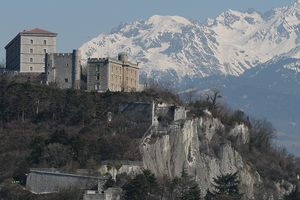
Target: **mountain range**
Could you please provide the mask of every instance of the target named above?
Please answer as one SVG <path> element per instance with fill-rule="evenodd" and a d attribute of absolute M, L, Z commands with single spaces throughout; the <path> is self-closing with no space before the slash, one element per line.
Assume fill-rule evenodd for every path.
<path fill-rule="evenodd" d="M 182 93 L 193 88 L 200 93 L 210 88 L 217 87 L 222 91 L 224 98 L 231 105 L 258 117 L 265 117 L 271 121 L 279 131 L 280 143 L 286 145 L 288 149 L 296 154 L 300 154 L 300 138 L 296 136 L 300 129 L 299 105 L 300 99 L 300 48 L 299 44 L 300 38 L 300 1 L 298 0 L 289 5 L 273 9 L 263 14 L 253 10 L 243 11 L 226 10 L 214 19 L 208 19 L 204 22 L 190 20 L 180 16 L 163 16 L 155 15 L 147 19 L 121 24 L 117 27 L 112 29 L 111 33 L 101 34 L 79 47 L 83 53 L 83 60 L 92 57 L 116 56 L 120 52 L 127 52 L 130 59 L 141 63 L 141 84 L 149 79 L 153 79 Z"/>

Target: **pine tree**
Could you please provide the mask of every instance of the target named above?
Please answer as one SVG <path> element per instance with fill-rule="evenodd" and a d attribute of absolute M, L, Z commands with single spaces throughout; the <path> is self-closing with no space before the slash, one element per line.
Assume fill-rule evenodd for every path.
<path fill-rule="evenodd" d="M 227 199 L 240 200 L 242 196 L 239 192 L 239 191 L 238 187 L 239 183 L 237 172 L 235 173 L 227 174 L 214 178 L 214 182 L 213 184 L 215 188 L 215 199 Z"/>
<path fill-rule="evenodd" d="M 146 200 L 150 200 L 157 199 L 156 194 L 158 190 L 158 185 L 155 176 L 148 170 L 144 170 L 142 174 L 139 174 L 136 176 L 124 186 L 125 196 L 125 200 L 142 200 L 140 199 Z"/>
<path fill-rule="evenodd" d="M 198 185 L 193 179 L 191 176 L 189 176 L 185 170 L 184 168 L 183 170 L 180 178 L 175 178 L 173 181 L 173 192 L 175 193 L 176 199 L 183 200 L 200 200 L 200 189 Z"/>

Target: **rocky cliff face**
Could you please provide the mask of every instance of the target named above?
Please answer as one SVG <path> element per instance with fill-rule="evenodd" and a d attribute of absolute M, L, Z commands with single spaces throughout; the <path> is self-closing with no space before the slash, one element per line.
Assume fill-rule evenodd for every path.
<path fill-rule="evenodd" d="M 203 118 L 187 120 L 182 124 L 169 126 L 167 130 L 162 131 L 157 127 L 152 130 L 151 134 L 145 138 L 141 146 L 141 150 L 143 154 L 143 158 L 144 166 L 156 174 L 157 178 L 166 175 L 171 178 L 181 175 L 182 170 L 185 169 L 189 174 L 195 178 L 199 185 L 204 196 L 208 189 L 213 190 L 212 182 L 213 178 L 222 174 L 231 173 L 238 171 L 241 183 L 240 184 L 241 191 L 245 194 L 246 199 L 255 199 L 256 188 L 262 183 L 259 173 L 244 161 L 240 153 L 236 151 L 232 144 L 226 140 L 222 141 L 222 135 L 225 131 L 223 124 L 220 121 L 209 116 Z M 226 133 L 235 138 L 236 144 L 246 144 L 249 140 L 249 132 L 247 127 L 243 125 L 237 125 Z M 278 191 L 282 190 L 280 184 L 278 184 Z"/>

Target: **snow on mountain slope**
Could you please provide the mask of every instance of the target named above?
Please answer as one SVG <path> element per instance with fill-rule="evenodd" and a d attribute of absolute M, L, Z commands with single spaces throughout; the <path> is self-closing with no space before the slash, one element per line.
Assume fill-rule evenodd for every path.
<path fill-rule="evenodd" d="M 253 11 L 242 12 L 238 11 L 228 10 L 222 13 L 215 19 L 208 19 L 206 23 L 201 23 L 198 21 L 192 21 L 179 16 L 161 16 L 155 15 L 146 20 L 142 20 L 134 22 L 121 24 L 119 27 L 113 29 L 110 34 L 102 34 L 88 42 L 82 45 L 81 49 L 85 60 L 89 57 L 93 57 L 116 56 L 119 52 L 124 51 L 128 53 L 132 61 L 137 60 L 141 62 L 142 70 L 142 74 L 156 76 L 157 79 L 164 78 L 170 78 L 171 81 L 185 81 L 187 77 L 191 79 L 200 78 L 217 75 L 230 75 L 239 76 L 246 70 L 277 57 L 283 56 L 287 57 L 300 58 L 299 44 L 300 4 L 299 0 L 292 4 L 284 7 L 274 9 L 263 15 L 257 12 Z"/>

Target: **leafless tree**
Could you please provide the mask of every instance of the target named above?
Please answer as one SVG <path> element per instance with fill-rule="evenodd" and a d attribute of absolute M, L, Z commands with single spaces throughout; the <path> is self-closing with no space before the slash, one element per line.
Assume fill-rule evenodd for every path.
<path fill-rule="evenodd" d="M 223 95 L 221 95 L 219 90 L 217 89 L 212 89 L 210 92 L 205 94 L 206 98 L 206 101 L 210 103 L 211 103 L 212 107 L 210 108 L 215 109 L 217 106 L 217 100 L 223 97 L 221 96 Z"/>

